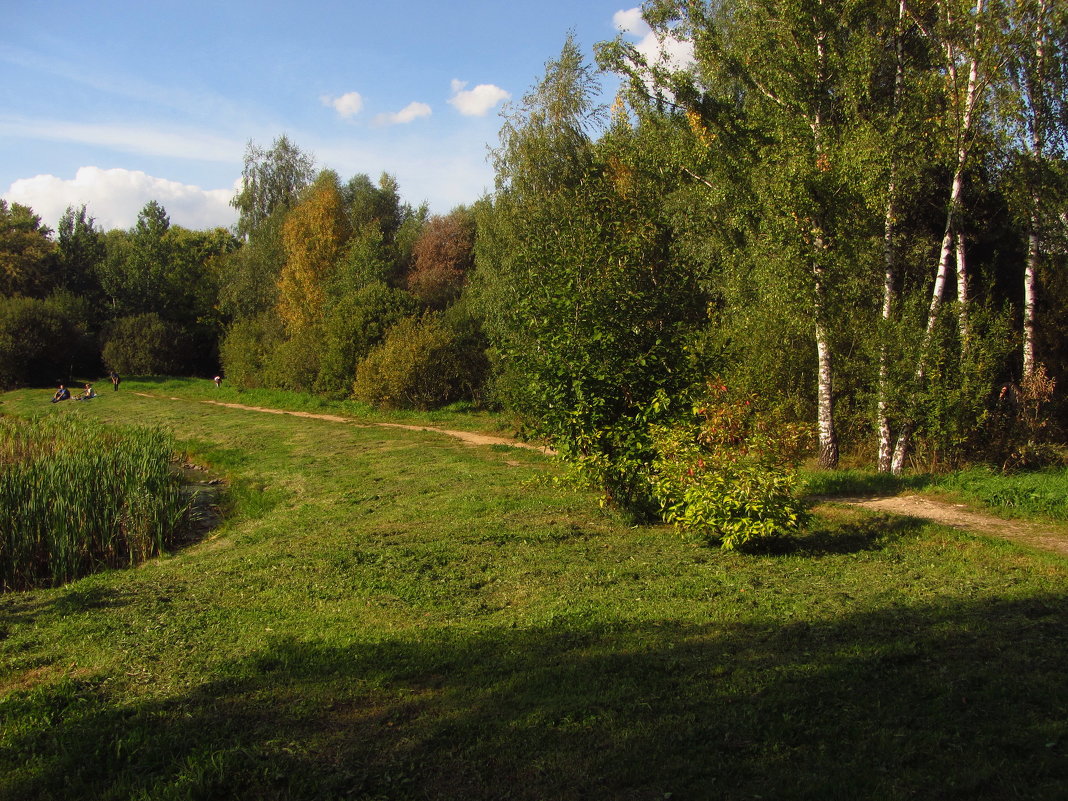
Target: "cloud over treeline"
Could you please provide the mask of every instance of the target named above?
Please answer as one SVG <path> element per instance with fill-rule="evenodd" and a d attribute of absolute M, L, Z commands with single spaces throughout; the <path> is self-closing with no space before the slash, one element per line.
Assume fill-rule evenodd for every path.
<path fill-rule="evenodd" d="M 48 225 L 54 228 L 68 206 L 78 207 L 84 204 L 98 227 L 104 230 L 132 227 L 145 204 L 152 200 L 159 202 L 166 210 L 172 223 L 196 230 L 231 226 L 237 219 L 236 211 L 229 204 L 234 194 L 234 188 L 207 190 L 194 186 L 151 176 L 143 172 L 118 168 L 108 169 L 89 166 L 79 168 L 73 180 L 50 175 L 40 175 L 15 181 L 3 195 L 4 199 L 30 207 Z"/>

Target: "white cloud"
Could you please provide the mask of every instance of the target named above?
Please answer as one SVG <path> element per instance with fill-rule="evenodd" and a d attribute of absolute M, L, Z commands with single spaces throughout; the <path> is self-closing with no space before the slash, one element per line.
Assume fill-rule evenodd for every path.
<path fill-rule="evenodd" d="M 695 59 L 691 42 L 681 41 L 669 35 L 661 38 L 655 34 L 641 16 L 641 9 L 636 7 L 630 9 L 617 11 L 613 16 L 613 23 L 620 32 L 629 34 L 638 40 L 635 46 L 651 66 L 660 64 L 677 70 L 685 70 L 694 65 Z"/>
<path fill-rule="evenodd" d="M 431 107 L 425 103 L 417 102 L 413 102 L 398 112 L 383 113 L 378 115 L 374 118 L 375 125 L 384 125 L 405 124 L 413 121 L 418 118 L 430 116 L 432 113 Z"/>
<path fill-rule="evenodd" d="M 338 97 L 322 96 L 321 100 L 324 105 L 334 108 L 342 118 L 349 118 L 354 116 L 362 110 L 363 106 L 363 97 L 357 92 L 349 92 Z"/>
<path fill-rule="evenodd" d="M 0 135 L 31 139 L 72 142 L 107 147 L 118 151 L 205 161 L 236 162 L 244 149 L 244 142 L 194 130 L 177 130 L 173 128 L 157 128 L 135 125 L 113 125 L 15 117 L 0 117 Z"/>
<path fill-rule="evenodd" d="M 210 190 L 119 168 L 106 170 L 91 166 L 80 168 L 71 181 L 48 174 L 14 181 L 3 196 L 5 200 L 28 206 L 47 224 L 54 228 L 67 206 L 77 207 L 85 203 L 89 215 L 95 218 L 97 227 L 105 229 L 133 227 L 139 212 L 149 200 L 156 200 L 164 207 L 173 223 L 197 230 L 219 226 L 228 227 L 236 221 L 236 211 L 229 204 L 235 188 Z"/>
<path fill-rule="evenodd" d="M 618 10 L 613 16 L 613 22 L 617 29 L 622 32 L 631 32 L 638 36 L 644 36 L 651 32 L 650 29 L 642 17 L 640 8 L 637 7 L 626 10 Z"/>
<path fill-rule="evenodd" d="M 484 116 L 496 105 L 511 98 L 511 94 L 501 88 L 491 84 L 481 84 L 469 90 L 464 89 L 468 83 L 453 78 L 451 85 L 453 96 L 448 102 L 452 105 L 462 114 L 466 116 Z"/>

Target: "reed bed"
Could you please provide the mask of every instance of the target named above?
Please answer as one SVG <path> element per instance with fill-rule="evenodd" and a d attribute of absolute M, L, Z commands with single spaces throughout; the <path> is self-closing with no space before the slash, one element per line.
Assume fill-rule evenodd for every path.
<path fill-rule="evenodd" d="M 170 437 L 160 429 L 108 427 L 96 422 L 67 415 L 26 420 L 0 416 L 0 591 L 59 585 L 102 568 L 131 566 L 161 553 L 186 523 L 189 507 L 181 492 L 181 479 L 170 463 L 174 448 Z"/>

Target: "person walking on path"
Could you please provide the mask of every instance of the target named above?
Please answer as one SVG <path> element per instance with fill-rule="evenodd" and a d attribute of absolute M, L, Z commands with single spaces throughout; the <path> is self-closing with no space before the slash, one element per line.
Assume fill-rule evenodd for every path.
<path fill-rule="evenodd" d="M 113 370 L 112 370 L 109 377 L 113 385 L 113 391 L 117 391 L 121 380 L 120 376 Z"/>

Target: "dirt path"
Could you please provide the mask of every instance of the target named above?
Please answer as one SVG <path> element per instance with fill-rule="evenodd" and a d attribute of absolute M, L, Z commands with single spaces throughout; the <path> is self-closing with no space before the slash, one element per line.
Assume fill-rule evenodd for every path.
<path fill-rule="evenodd" d="M 363 428 L 372 427 L 387 427 L 413 431 L 426 431 L 440 434 L 458 439 L 470 445 L 505 445 L 511 447 L 537 451 L 549 455 L 555 453 L 550 448 L 530 444 L 507 438 L 462 431 L 451 430 L 428 426 L 422 426 L 393 423 L 358 423 L 353 419 L 336 415 L 298 411 L 284 410 L 211 400 L 196 401 L 197 402 L 245 410 L 315 419 L 348 424 Z M 144 397 L 159 399 L 164 396 L 135 392 L 134 394 Z M 181 398 L 171 396 L 169 400 L 185 400 Z"/>
<path fill-rule="evenodd" d="M 898 515 L 921 518 L 963 530 L 995 536 L 1068 556 L 1068 534 L 1054 531 L 1051 527 L 1034 523 L 1006 520 L 970 510 L 966 505 L 938 501 L 914 495 L 868 498 L 827 498 L 828 502 L 846 504 Z"/>

